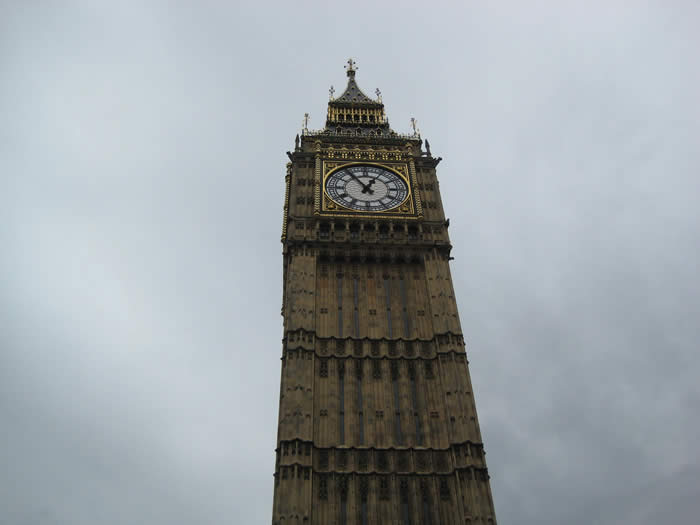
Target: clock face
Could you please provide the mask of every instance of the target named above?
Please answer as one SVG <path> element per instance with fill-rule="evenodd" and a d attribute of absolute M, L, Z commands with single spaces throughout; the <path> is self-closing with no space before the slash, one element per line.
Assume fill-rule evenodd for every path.
<path fill-rule="evenodd" d="M 406 182 L 399 176 L 393 172 L 377 166 L 352 165 L 333 172 L 326 180 L 325 187 L 327 193 L 334 202 L 344 207 L 359 211 L 374 212 L 386 211 L 396 207 L 403 203 L 408 197 L 408 188 Z"/>

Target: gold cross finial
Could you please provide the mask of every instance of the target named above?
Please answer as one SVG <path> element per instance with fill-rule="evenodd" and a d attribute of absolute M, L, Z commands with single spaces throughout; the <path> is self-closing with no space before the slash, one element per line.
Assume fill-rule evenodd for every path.
<path fill-rule="evenodd" d="M 355 73 L 357 69 L 355 61 L 351 58 L 349 58 L 345 67 L 347 76 L 351 78 L 354 78 Z"/>

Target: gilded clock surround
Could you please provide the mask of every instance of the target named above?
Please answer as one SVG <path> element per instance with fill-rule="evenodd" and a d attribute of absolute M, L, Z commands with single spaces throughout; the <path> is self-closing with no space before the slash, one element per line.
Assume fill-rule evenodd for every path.
<path fill-rule="evenodd" d="M 412 186 L 408 174 L 408 164 L 404 163 L 389 164 L 373 162 L 334 162 L 323 161 L 323 168 L 324 173 L 322 181 L 323 195 L 323 200 L 321 208 L 323 212 L 338 212 L 342 214 L 347 214 L 367 216 L 392 218 L 397 215 L 404 216 L 414 215 L 413 196 Z M 334 173 L 350 166 L 373 166 L 390 171 L 399 177 L 406 184 L 407 190 L 407 196 L 401 203 L 393 208 L 374 213 L 370 213 L 345 207 L 336 202 L 331 198 L 326 189 L 326 183 L 328 178 Z"/>

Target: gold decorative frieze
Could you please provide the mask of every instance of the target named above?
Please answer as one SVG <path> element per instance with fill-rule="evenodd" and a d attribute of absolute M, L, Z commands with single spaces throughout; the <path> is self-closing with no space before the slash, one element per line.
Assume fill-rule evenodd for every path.
<path fill-rule="evenodd" d="M 384 125 L 387 121 L 383 107 L 371 108 L 337 106 L 329 105 L 327 115 L 328 121 L 332 123 L 347 124 L 355 124 Z"/>
<path fill-rule="evenodd" d="M 401 161 L 406 159 L 406 154 L 398 149 L 393 150 L 371 149 L 359 149 L 342 147 L 337 148 L 331 147 L 322 150 L 322 155 L 327 158 L 344 160 L 348 159 L 361 160 Z"/>

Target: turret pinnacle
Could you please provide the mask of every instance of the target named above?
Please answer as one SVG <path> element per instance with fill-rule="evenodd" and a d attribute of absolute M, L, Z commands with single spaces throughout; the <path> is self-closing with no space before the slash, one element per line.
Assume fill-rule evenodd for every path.
<path fill-rule="evenodd" d="M 345 103 L 355 105 L 378 107 L 382 106 L 381 100 L 374 100 L 364 94 L 355 81 L 355 75 L 357 70 L 353 59 L 349 59 L 348 63 L 345 67 L 348 80 L 347 86 L 344 92 L 338 97 L 331 100 L 331 102 L 340 103 Z"/>
<path fill-rule="evenodd" d="M 335 91 L 331 90 L 331 98 L 328 105 L 328 112 L 326 125 L 327 129 L 347 128 L 352 127 L 354 131 L 360 128 L 369 134 L 369 129 L 373 128 L 374 133 L 380 134 L 384 131 L 389 131 L 388 123 L 384 111 L 384 106 L 380 98 L 375 100 L 367 96 L 358 86 L 355 79 L 357 68 L 354 59 L 349 59 L 345 68 L 348 79 L 346 88 L 342 94 L 336 98 L 332 97 Z"/>
<path fill-rule="evenodd" d="M 314 136 L 337 137 L 343 140 L 357 140 L 362 141 L 378 139 L 395 140 L 421 140 L 416 128 L 412 135 L 400 135 L 393 131 L 386 116 L 380 89 L 375 89 L 376 99 L 369 97 L 361 90 L 356 81 L 357 66 L 352 58 L 347 61 L 346 69 L 347 83 L 345 90 L 339 96 L 335 98 L 335 89 L 332 85 L 329 90 L 329 98 L 326 121 L 324 129 L 316 131 L 309 130 L 307 126 L 309 120 L 305 117 L 302 137 Z"/>

